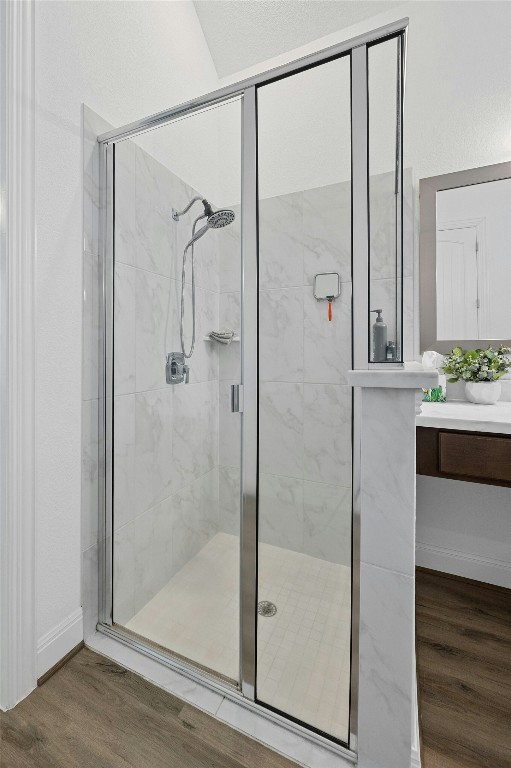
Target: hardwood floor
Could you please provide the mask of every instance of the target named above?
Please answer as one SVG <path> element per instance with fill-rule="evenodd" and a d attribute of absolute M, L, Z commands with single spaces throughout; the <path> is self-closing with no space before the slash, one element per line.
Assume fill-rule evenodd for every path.
<path fill-rule="evenodd" d="M 422 768 L 511 768 L 511 591 L 453 578 L 439 573 L 418 569 L 416 584 L 417 657 L 422 744 Z"/>
<path fill-rule="evenodd" d="M 297 768 L 294 763 L 153 685 L 127 670 L 87 649 L 83 649 L 43 685 L 9 712 L 0 714 L 0 768 Z"/>

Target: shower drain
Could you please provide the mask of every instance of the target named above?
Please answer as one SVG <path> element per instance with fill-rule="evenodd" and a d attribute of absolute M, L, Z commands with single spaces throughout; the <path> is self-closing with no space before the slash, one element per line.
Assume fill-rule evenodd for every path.
<path fill-rule="evenodd" d="M 275 604 L 269 601 L 262 601 L 258 603 L 258 612 L 260 616 L 267 617 L 271 617 L 275 615 L 277 611 L 277 608 Z"/>

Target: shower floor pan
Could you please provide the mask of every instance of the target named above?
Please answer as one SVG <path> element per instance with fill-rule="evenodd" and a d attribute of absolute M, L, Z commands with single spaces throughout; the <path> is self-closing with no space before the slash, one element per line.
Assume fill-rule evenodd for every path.
<path fill-rule="evenodd" d="M 278 609 L 271 615 L 258 616 L 257 698 L 261 701 L 343 741 L 347 741 L 350 679 L 351 570 L 347 567 L 261 542 L 259 546 L 259 601 L 270 601 Z M 125 625 L 128 629 L 169 650 L 235 681 L 239 675 L 239 538 L 230 534 L 218 533 Z"/>

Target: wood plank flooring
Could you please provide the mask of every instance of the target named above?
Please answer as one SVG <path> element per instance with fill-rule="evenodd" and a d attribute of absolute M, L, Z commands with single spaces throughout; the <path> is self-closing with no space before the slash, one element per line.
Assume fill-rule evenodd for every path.
<path fill-rule="evenodd" d="M 8 713 L 0 713 L 0 768 L 296 768 L 296 764 L 123 668 L 88 649 L 83 649 L 43 685 Z"/>
<path fill-rule="evenodd" d="M 435 572 L 418 569 L 416 583 L 417 658 L 422 744 L 422 768 L 511 768 L 511 591 L 454 578 Z"/>

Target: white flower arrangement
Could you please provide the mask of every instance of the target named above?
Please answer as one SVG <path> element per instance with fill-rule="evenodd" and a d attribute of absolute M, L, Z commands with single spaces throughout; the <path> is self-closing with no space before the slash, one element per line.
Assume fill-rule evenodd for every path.
<path fill-rule="evenodd" d="M 486 350 L 477 349 L 468 351 L 456 346 L 444 361 L 443 369 L 446 374 L 450 374 L 449 382 L 453 383 L 461 380 L 465 382 L 495 382 L 511 369 L 511 360 L 506 356 L 511 352 L 510 348 L 501 346 L 495 351 L 491 346 Z"/>

